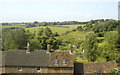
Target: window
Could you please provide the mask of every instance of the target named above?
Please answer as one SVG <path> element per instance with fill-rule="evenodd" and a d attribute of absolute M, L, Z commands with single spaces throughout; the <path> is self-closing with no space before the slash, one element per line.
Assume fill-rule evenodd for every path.
<path fill-rule="evenodd" d="M 67 60 L 65 59 L 63 59 L 63 65 L 66 65 L 67 64 Z"/>
<path fill-rule="evenodd" d="M 22 71 L 22 67 L 17 67 L 17 69 L 18 71 Z"/>
<path fill-rule="evenodd" d="M 54 65 L 58 65 L 58 59 L 54 59 Z"/>
<path fill-rule="evenodd" d="M 39 68 L 38 66 L 36 69 L 37 72 L 40 72 L 41 70 L 40 66 Z"/>

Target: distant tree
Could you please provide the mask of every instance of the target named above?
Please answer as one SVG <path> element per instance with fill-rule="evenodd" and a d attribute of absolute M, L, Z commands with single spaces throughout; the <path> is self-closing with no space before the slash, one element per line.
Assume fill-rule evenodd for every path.
<path fill-rule="evenodd" d="M 43 35 L 44 29 L 42 28 L 40 28 L 37 34 L 38 36 L 42 36 Z"/>
<path fill-rule="evenodd" d="M 2 23 L 3 26 L 11 25 L 12 24 L 5 22 L 7 23 Z"/>
<path fill-rule="evenodd" d="M 34 24 L 30 23 L 26 25 L 26 28 L 32 27 L 36 27 L 37 26 L 33 23 Z"/>
<path fill-rule="evenodd" d="M 35 24 L 38 24 L 38 22 L 36 21 L 32 22 Z"/>
<path fill-rule="evenodd" d="M 82 31 L 83 30 L 82 26 L 78 26 L 77 29 L 77 30 Z"/>
<path fill-rule="evenodd" d="M 44 32 L 45 36 L 49 37 L 53 35 L 52 30 L 51 32 L 50 28 L 46 27 L 44 30 Z"/>
<path fill-rule="evenodd" d="M 116 30 L 119 24 L 117 21 L 112 20 L 108 20 L 106 21 L 101 21 L 100 23 L 96 23 L 92 28 L 92 30 L 96 33 L 100 32 L 111 31 Z"/>
<path fill-rule="evenodd" d="M 57 36 L 58 36 L 60 35 L 56 32 L 52 35 Z"/>

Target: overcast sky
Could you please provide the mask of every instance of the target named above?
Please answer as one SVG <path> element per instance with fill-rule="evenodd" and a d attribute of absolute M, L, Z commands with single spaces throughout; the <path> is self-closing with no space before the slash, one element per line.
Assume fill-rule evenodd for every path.
<path fill-rule="evenodd" d="M 0 13 L 1 17 L 0 18 L 0 22 L 24 22 L 43 21 L 76 21 L 86 21 L 94 19 L 117 19 L 118 17 L 118 1 L 120 0 L 0 0 L 0 8 L 1 12 Z"/>

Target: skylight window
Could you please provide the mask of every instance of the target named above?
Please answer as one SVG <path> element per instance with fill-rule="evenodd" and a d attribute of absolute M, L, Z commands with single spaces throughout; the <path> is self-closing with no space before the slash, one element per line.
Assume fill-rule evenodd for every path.
<path fill-rule="evenodd" d="M 58 59 L 54 59 L 54 65 L 58 65 Z"/>
<path fill-rule="evenodd" d="M 63 59 L 63 65 L 66 65 L 67 64 L 67 60 L 65 59 Z"/>

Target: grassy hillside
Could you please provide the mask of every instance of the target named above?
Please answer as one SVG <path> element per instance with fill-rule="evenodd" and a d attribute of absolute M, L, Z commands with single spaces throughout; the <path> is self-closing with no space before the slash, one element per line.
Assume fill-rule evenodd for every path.
<path fill-rule="evenodd" d="M 79 26 L 85 26 L 83 24 L 79 25 L 63 25 L 49 26 L 44 26 L 36 27 L 26 28 L 26 30 L 29 30 L 31 32 L 37 31 L 36 32 L 40 29 L 38 28 L 42 28 L 49 27 L 52 31 L 53 33 L 57 32 L 60 36 L 61 35 L 67 32 L 67 31 L 71 31 L 75 29 Z"/>
<path fill-rule="evenodd" d="M 64 42 L 70 42 L 72 44 L 76 44 L 80 42 L 81 41 L 85 40 L 85 38 L 86 32 L 80 31 L 73 31 L 75 32 L 71 32 L 65 35 L 56 37 L 57 38 L 63 41 Z"/>
<path fill-rule="evenodd" d="M 82 41 L 86 39 L 85 38 L 86 32 L 84 31 L 73 31 L 79 26 L 83 26 L 86 24 L 82 24 L 78 25 L 63 25 L 49 26 L 43 26 L 37 27 L 25 28 L 25 29 L 30 31 L 32 33 L 36 31 L 37 32 L 40 28 L 44 28 L 49 27 L 52 31 L 54 33 L 56 32 L 60 35 L 54 38 L 56 38 L 63 41 L 63 42 L 67 44 L 68 43 L 70 43 L 76 45 Z"/>

